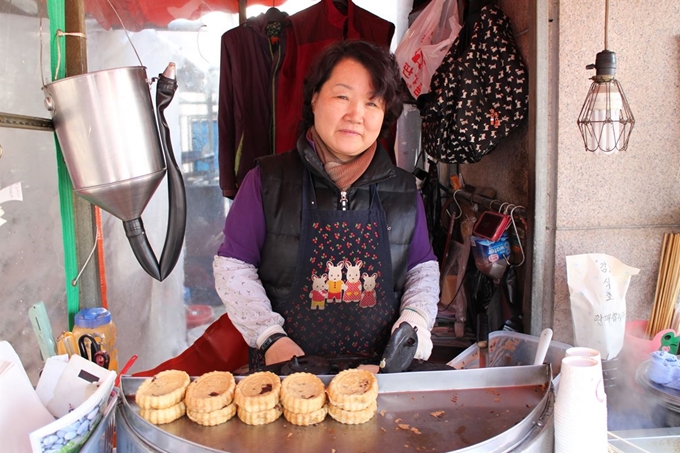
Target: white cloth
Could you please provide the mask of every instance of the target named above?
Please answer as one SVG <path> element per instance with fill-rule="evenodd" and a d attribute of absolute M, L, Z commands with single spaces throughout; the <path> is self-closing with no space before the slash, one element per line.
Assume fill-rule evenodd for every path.
<path fill-rule="evenodd" d="M 392 327 L 392 333 L 404 322 L 406 322 L 416 329 L 418 344 L 414 359 L 426 360 L 430 357 L 433 347 L 430 330 L 427 327 L 427 321 L 422 316 L 412 309 L 405 309 Z"/>
<path fill-rule="evenodd" d="M 403 312 L 405 308 L 410 308 L 414 310 L 424 318 L 426 322 L 426 326 L 428 331 L 432 330 L 437 317 L 437 305 L 439 301 L 440 289 L 440 278 L 439 265 L 437 261 L 431 260 L 417 265 L 408 271 L 406 277 L 405 290 L 401 301 L 400 312 Z"/>
<path fill-rule="evenodd" d="M 271 303 L 260 280 L 255 266 L 233 258 L 215 256 L 213 263 L 213 269 L 216 290 L 223 302 L 230 320 L 243 336 L 246 343 L 251 347 L 256 348 L 272 334 L 277 332 L 286 333 L 283 329 L 284 320 L 282 316 L 272 310 Z"/>
<path fill-rule="evenodd" d="M 440 273 L 437 261 L 429 261 L 417 265 L 407 272 L 405 288 L 400 307 L 400 316 L 392 328 L 392 333 L 403 322 L 407 322 L 416 329 L 418 340 L 418 345 L 414 359 L 426 360 L 430 357 L 433 347 L 431 339 L 431 330 L 436 319 L 440 288 L 439 283 Z"/>

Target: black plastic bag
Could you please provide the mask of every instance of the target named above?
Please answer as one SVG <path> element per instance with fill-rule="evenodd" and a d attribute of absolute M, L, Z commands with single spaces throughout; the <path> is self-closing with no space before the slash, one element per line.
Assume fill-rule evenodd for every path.
<path fill-rule="evenodd" d="M 488 318 L 488 325 L 489 331 L 506 330 L 523 332 L 521 300 L 517 286 L 517 279 L 515 267 L 508 267 L 501 279 L 495 280 L 478 270 L 474 265 L 470 264 L 467 269 L 469 273 L 466 278 L 466 286 L 468 293 L 468 303 L 469 319 L 477 319 L 478 313 L 486 313 Z"/>

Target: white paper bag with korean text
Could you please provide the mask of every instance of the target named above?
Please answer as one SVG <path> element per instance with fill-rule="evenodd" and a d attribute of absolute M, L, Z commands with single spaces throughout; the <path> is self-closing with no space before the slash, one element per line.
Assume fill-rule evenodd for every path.
<path fill-rule="evenodd" d="M 639 269 L 627 266 L 616 258 L 605 254 L 583 254 L 566 257 L 567 267 L 567 281 L 569 290 L 574 331 L 574 346 L 590 347 L 598 350 L 603 360 L 609 360 L 617 357 L 623 346 L 626 320 L 626 302 L 625 298 L 632 276 L 639 274 Z"/>

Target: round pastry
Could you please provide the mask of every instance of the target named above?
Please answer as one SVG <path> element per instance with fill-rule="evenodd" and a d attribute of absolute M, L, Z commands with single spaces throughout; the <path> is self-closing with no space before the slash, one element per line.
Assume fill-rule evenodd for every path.
<path fill-rule="evenodd" d="M 331 404 L 328 405 L 328 412 L 331 417 L 337 421 L 344 424 L 360 424 L 369 421 L 375 414 L 377 410 L 377 401 L 372 401 L 369 406 L 361 410 L 352 411 L 341 409 Z"/>
<path fill-rule="evenodd" d="M 181 402 L 169 407 L 161 409 L 140 409 L 139 414 L 141 417 L 153 424 L 157 425 L 169 423 L 180 418 L 185 414 L 186 408 L 185 403 Z"/>
<path fill-rule="evenodd" d="M 226 422 L 232 418 L 236 414 L 237 408 L 235 403 L 232 403 L 220 409 L 209 412 L 197 412 L 187 409 L 186 413 L 188 418 L 197 423 L 204 426 L 215 426 Z"/>
<path fill-rule="evenodd" d="M 234 399 L 239 408 L 251 412 L 265 411 L 274 408 L 279 401 L 281 386 L 281 380 L 276 374 L 266 371 L 253 373 L 245 377 L 237 384 Z"/>
<path fill-rule="evenodd" d="M 141 384 L 136 393 L 135 400 L 140 409 L 162 409 L 171 407 L 176 405 L 183 400 L 186 389 L 190 382 L 190 377 L 186 372 L 177 370 L 169 370 L 158 373 L 153 377 L 147 379 Z"/>
<path fill-rule="evenodd" d="M 322 381 L 317 376 L 310 373 L 300 372 L 286 376 L 281 383 L 281 402 L 284 408 L 291 412 L 301 414 L 311 413 L 320 409 L 324 406 L 326 400 L 325 387 Z"/>
<path fill-rule="evenodd" d="M 327 391 L 329 402 L 337 408 L 347 411 L 359 411 L 368 408 L 373 403 L 375 403 L 378 393 L 378 385 L 376 377 L 370 372 L 362 369 L 349 369 L 341 372 L 332 379 L 328 386 Z"/>
<path fill-rule="evenodd" d="M 236 386 L 234 376 L 229 372 L 214 371 L 204 374 L 189 384 L 186 391 L 185 398 L 185 402 L 188 411 L 195 413 L 202 412 L 211 412 L 220 410 L 233 402 L 235 388 Z"/>
<path fill-rule="evenodd" d="M 283 407 L 283 414 L 286 420 L 291 423 L 295 425 L 302 426 L 307 426 L 315 424 L 322 422 L 325 418 L 327 414 L 327 408 L 324 404 L 320 409 L 305 413 L 299 413 L 293 412 Z"/>
<path fill-rule="evenodd" d="M 243 422 L 250 425 L 262 425 L 274 422 L 282 415 L 282 409 L 279 404 L 275 404 L 272 408 L 255 412 L 251 412 L 239 406 L 237 413 L 239 419 Z"/>

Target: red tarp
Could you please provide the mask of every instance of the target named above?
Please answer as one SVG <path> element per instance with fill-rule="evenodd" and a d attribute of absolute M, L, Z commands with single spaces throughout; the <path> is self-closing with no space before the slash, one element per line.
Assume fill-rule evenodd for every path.
<path fill-rule="evenodd" d="M 138 31 L 148 28 L 164 28 L 172 21 L 176 19 L 185 19 L 194 20 L 198 19 L 204 14 L 216 11 L 223 12 L 238 13 L 239 7 L 239 0 L 109 0 L 121 19 L 119 20 L 107 0 L 85 0 L 85 7 L 86 13 L 94 17 L 104 29 L 121 28 L 121 20 L 127 30 L 132 31 Z M 247 0 L 247 5 L 281 6 L 286 0 Z"/>

